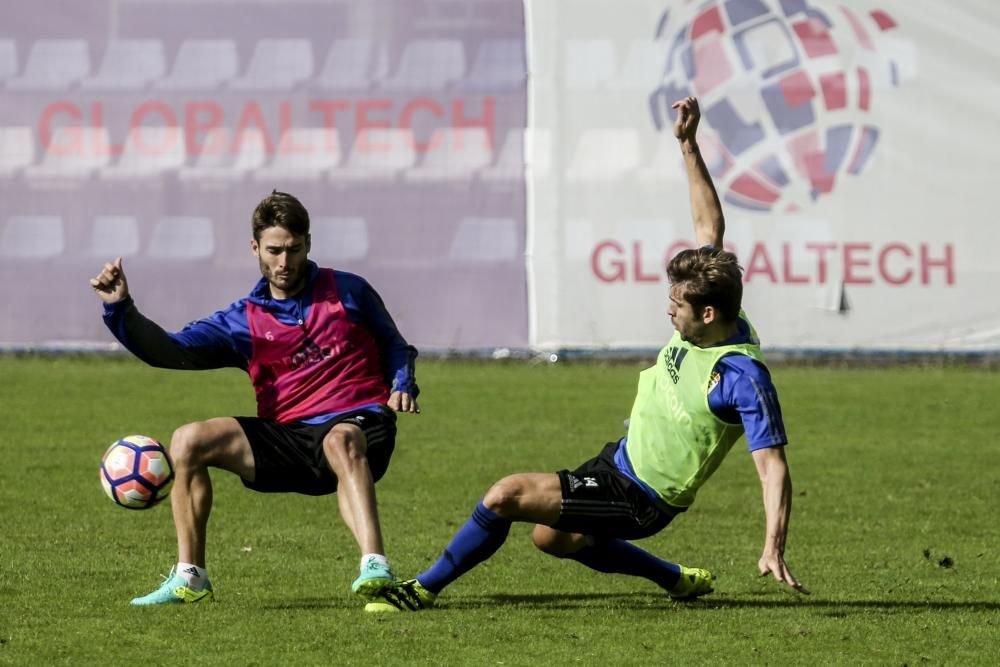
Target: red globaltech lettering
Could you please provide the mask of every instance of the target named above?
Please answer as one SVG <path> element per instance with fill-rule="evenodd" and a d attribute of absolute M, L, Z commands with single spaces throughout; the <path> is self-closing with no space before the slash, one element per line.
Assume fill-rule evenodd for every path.
<path fill-rule="evenodd" d="M 356 134 L 369 128 L 396 128 L 411 129 L 417 124 L 456 128 L 481 127 L 486 129 L 490 146 L 495 146 L 495 97 L 485 96 L 474 100 L 458 97 L 448 100 L 426 97 L 416 97 L 401 102 L 383 98 L 340 99 L 279 100 L 264 108 L 259 100 L 246 100 L 236 113 L 228 116 L 224 105 L 212 100 L 191 101 L 177 107 L 161 100 L 147 100 L 135 107 L 130 116 L 129 129 L 148 126 L 182 127 L 186 151 L 189 155 L 216 154 L 223 152 L 238 153 L 242 136 L 246 130 L 259 130 L 267 153 L 275 152 L 281 135 L 293 127 L 349 128 Z M 82 135 L 75 135 L 63 145 L 53 145 L 54 128 L 62 126 L 104 127 L 105 105 L 101 100 L 82 105 L 61 99 L 46 106 L 38 117 L 39 139 L 43 149 L 50 152 L 66 154 L 86 153 L 120 155 L 125 144 L 113 142 L 107 145 L 85 145 Z M 230 146 L 204 141 L 211 130 L 222 127 L 232 127 Z M 306 153 L 330 147 L 301 145 L 283 146 L 283 150 Z M 430 141 L 414 140 L 414 148 L 420 154 L 436 148 Z M 170 150 L 173 146 L 136 147 L 151 154 Z M 276 112 L 277 122 L 272 128 L 265 119 L 265 110 Z M 370 150 L 379 150 L 379 146 L 373 145 Z"/>
<path fill-rule="evenodd" d="M 830 266 L 837 259 L 843 269 L 842 282 L 852 285 L 942 285 L 951 286 L 955 284 L 955 253 L 953 243 L 942 244 L 893 242 L 888 243 L 816 241 L 795 245 L 790 243 L 770 244 L 758 242 L 746 254 L 727 244 L 726 249 L 738 255 L 744 268 L 744 283 L 763 282 L 778 284 L 824 285 L 832 280 Z M 650 262 L 641 241 L 622 242 L 615 240 L 603 240 L 596 244 L 591 254 L 591 271 L 598 280 L 605 283 L 631 282 L 638 283 L 654 283 L 666 280 L 665 266 L 677 252 L 695 246 L 688 241 L 677 241 L 666 247 L 660 261 Z"/>

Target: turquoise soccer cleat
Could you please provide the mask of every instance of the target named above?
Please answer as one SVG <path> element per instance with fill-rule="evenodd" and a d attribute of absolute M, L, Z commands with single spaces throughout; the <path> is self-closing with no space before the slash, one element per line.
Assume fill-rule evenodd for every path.
<path fill-rule="evenodd" d="M 675 586 L 669 590 L 670 597 L 675 600 L 691 600 L 713 592 L 715 577 L 709 570 L 697 568 L 690 568 L 680 565 L 681 573 Z"/>
<path fill-rule="evenodd" d="M 387 565 L 381 564 L 370 558 L 364 565 L 359 576 L 352 584 L 352 591 L 357 595 L 367 601 L 372 601 L 378 599 L 383 591 L 394 584 L 397 580 Z"/>
<path fill-rule="evenodd" d="M 368 603 L 365 607 L 365 611 L 371 613 L 394 613 L 404 611 L 417 611 L 429 609 L 434 606 L 437 595 L 427 590 L 415 579 L 396 583 L 384 590 L 381 595 L 382 599 Z"/>
<path fill-rule="evenodd" d="M 195 590 L 189 587 L 186 580 L 182 577 L 176 574 L 173 567 L 159 588 L 148 595 L 132 599 L 130 604 L 134 606 L 148 606 L 165 604 L 207 602 L 212 600 L 214 593 L 211 584 L 207 582 L 201 590 Z"/>

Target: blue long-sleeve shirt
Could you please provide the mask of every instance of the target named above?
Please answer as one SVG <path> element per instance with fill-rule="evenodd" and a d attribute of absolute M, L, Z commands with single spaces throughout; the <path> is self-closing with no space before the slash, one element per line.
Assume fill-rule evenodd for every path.
<path fill-rule="evenodd" d="M 117 340 L 138 358 L 155 367 L 188 370 L 199 370 L 232 367 L 248 370 L 252 344 L 246 312 L 247 301 L 265 308 L 283 323 L 293 325 L 306 321 L 312 302 L 313 284 L 319 272 L 317 264 L 310 262 L 308 284 L 294 296 L 284 300 L 272 298 L 266 279 L 262 278 L 248 296 L 237 301 L 205 318 L 190 323 L 179 332 L 169 333 L 140 313 L 130 297 L 104 306 L 104 321 Z M 405 391 L 415 398 L 419 393 L 414 369 L 417 350 L 405 341 L 375 290 L 361 276 L 341 271 L 334 271 L 337 291 L 349 319 L 370 332 L 379 350 L 385 381 L 391 391 Z M 321 419 L 330 415 L 316 415 Z"/>

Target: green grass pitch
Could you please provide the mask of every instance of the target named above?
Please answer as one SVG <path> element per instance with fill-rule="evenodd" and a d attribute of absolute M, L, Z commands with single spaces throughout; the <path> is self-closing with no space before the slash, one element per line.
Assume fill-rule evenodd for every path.
<path fill-rule="evenodd" d="M 122 357 L 1 357 L 0 362 L 0 664 L 464 665 L 839 664 L 847 665 L 1000 664 L 1000 447 L 997 442 L 1000 375 L 995 370 L 924 367 L 857 369 L 776 367 L 773 372 L 784 405 L 795 501 L 786 559 L 813 595 L 800 597 L 755 572 L 764 534 L 759 482 L 742 440 L 688 513 L 642 545 L 664 557 L 717 572 L 717 593 L 692 603 L 673 603 L 647 580 L 599 574 L 539 553 L 530 546 L 528 525 L 517 524 L 498 555 L 449 587 L 429 613 L 369 617 L 348 591 L 359 561 L 356 547 L 339 518 L 333 497 L 264 496 L 245 491 L 236 479 L 215 470 L 215 505 L 209 529 L 209 568 L 218 597 L 212 605 L 133 609 L 126 602 L 155 588 L 176 557 L 169 506 L 134 513 L 112 505 L 98 483 L 99 457 L 118 436 L 139 432 L 167 441 L 176 425 L 213 416 L 254 412 L 247 377 L 236 371 L 185 373 L 160 371 Z M 418 367 L 423 415 L 402 417 L 394 463 L 377 488 L 389 555 L 397 574 L 411 576 L 433 561 L 491 483 L 509 473 L 575 467 L 621 433 L 642 364 L 598 363 L 542 364 L 424 361 Z"/>

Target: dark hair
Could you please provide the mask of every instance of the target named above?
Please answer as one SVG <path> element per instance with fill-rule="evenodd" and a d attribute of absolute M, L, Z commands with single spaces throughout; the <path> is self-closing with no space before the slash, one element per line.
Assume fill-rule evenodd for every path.
<path fill-rule="evenodd" d="M 711 305 L 728 321 L 735 321 L 739 316 L 743 291 L 742 270 L 735 255 L 724 250 L 707 247 L 696 249 L 690 249 L 679 252 L 667 265 L 668 278 L 672 285 L 680 285 L 685 299 L 695 310 L 698 314 L 707 306 Z"/>
<path fill-rule="evenodd" d="M 253 238 L 259 241 L 261 233 L 268 228 L 277 226 L 285 229 L 297 236 L 304 236 L 309 234 L 310 226 L 309 214 L 301 202 L 292 195 L 274 190 L 271 194 L 262 199 L 253 212 L 252 221 Z"/>

